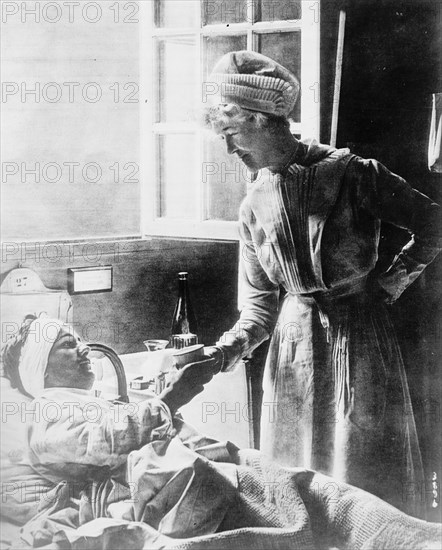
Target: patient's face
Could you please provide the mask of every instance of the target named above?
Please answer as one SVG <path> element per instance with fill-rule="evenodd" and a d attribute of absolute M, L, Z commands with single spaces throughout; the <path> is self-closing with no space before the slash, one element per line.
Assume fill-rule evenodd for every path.
<path fill-rule="evenodd" d="M 90 350 L 69 327 L 63 327 L 60 331 L 59 335 L 52 348 L 48 359 L 48 363 L 45 374 L 45 387 L 66 387 L 89 390 L 93 385 L 95 376 L 91 369 L 91 365 L 88 355 Z"/>

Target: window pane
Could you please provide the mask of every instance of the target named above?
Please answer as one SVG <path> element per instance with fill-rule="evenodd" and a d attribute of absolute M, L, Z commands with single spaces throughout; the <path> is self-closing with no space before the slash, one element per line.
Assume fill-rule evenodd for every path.
<path fill-rule="evenodd" d="M 202 19 L 203 25 L 240 23 L 248 21 L 247 4 L 250 4 L 250 0 L 204 0 L 202 4 Z"/>
<path fill-rule="evenodd" d="M 157 122 L 186 121 L 192 120 L 194 116 L 195 100 L 196 64 L 195 59 L 196 53 L 195 40 L 190 37 L 176 37 L 157 41 L 159 76 L 158 98 L 159 110 Z"/>
<path fill-rule="evenodd" d="M 261 21 L 296 20 L 301 20 L 301 0 L 260 0 L 259 5 L 259 9 L 258 20 Z"/>
<path fill-rule="evenodd" d="M 263 54 L 273 59 L 291 71 L 300 81 L 301 69 L 301 32 L 289 32 L 287 33 L 279 33 L 263 34 L 258 36 L 259 51 Z M 300 122 L 301 118 L 300 111 L 300 101 L 299 98 L 292 114 L 292 117 L 295 122 Z"/>
<path fill-rule="evenodd" d="M 211 72 L 217 61 L 225 54 L 229 52 L 246 49 L 247 40 L 245 35 L 231 35 L 229 36 L 214 36 L 204 37 L 203 46 L 203 75 L 205 79 Z"/>
<path fill-rule="evenodd" d="M 4 185 L 2 191 L 2 236 L 3 242 L 19 243 L 23 240 L 41 240 L 74 239 L 126 236 L 140 234 L 140 221 L 139 204 L 140 196 L 138 183 L 122 183 L 125 181 L 135 181 L 138 168 L 133 164 L 120 166 L 120 183 L 111 182 L 92 184 L 71 184 L 67 181 L 54 183 L 43 182 L 34 185 L 30 179 L 26 184 L 14 183 L 14 179 L 10 180 L 11 185 Z M 91 166 L 90 177 L 93 174 Z"/>
<path fill-rule="evenodd" d="M 195 0 L 156 0 L 155 7 L 155 22 L 158 27 L 188 27 L 196 25 L 196 11 Z"/>
<path fill-rule="evenodd" d="M 198 190 L 194 155 L 197 146 L 195 136 L 190 134 L 159 135 L 160 184 L 159 197 L 159 216 L 170 218 L 195 219 L 197 215 L 196 194 Z"/>
<path fill-rule="evenodd" d="M 207 132 L 204 136 L 204 143 L 202 175 L 204 185 L 207 191 L 206 214 L 208 219 L 217 220 L 238 221 L 238 210 L 242 199 L 245 195 L 247 171 L 238 158 L 225 153 L 225 144 L 221 140 L 214 138 Z M 219 58 L 230 51 L 246 49 L 247 40 L 245 35 L 213 36 L 203 38 L 203 70 L 205 79 L 209 75 Z"/>
<path fill-rule="evenodd" d="M 203 163 L 202 175 L 203 183 L 206 187 L 207 191 L 207 202 L 206 206 L 208 219 L 215 220 L 237 221 L 239 206 L 246 193 L 246 187 L 249 180 L 250 182 L 250 174 L 244 165 L 236 155 L 228 155 L 225 150 L 225 142 L 207 135 L 205 137 L 204 158 L 211 159 Z"/>

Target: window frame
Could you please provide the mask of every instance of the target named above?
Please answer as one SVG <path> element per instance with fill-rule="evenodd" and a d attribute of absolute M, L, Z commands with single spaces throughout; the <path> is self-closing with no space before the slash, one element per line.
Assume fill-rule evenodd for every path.
<path fill-rule="evenodd" d="M 196 27 L 155 27 L 155 11 L 157 7 L 157 0 L 140 2 L 140 89 L 144 92 L 140 107 L 140 127 L 141 131 L 140 156 L 140 190 L 141 230 L 144 237 L 157 236 L 195 238 L 236 241 L 238 237 L 238 223 L 234 221 L 205 220 L 205 208 L 208 186 L 204 184 L 202 176 L 195 183 L 198 187 L 196 191 L 198 219 L 194 220 L 158 217 L 159 205 L 159 182 L 160 170 L 156 144 L 158 135 L 185 133 L 194 134 L 200 146 L 195 157 L 195 174 L 201 173 L 202 159 L 202 129 L 195 123 L 179 123 L 157 122 L 157 102 L 158 60 L 156 54 L 155 41 L 174 36 L 191 36 L 195 39 L 196 49 L 196 69 L 195 98 L 201 91 L 203 58 L 202 53 L 204 36 L 245 34 L 247 38 L 247 49 L 257 51 L 259 35 L 268 33 L 301 31 L 301 78 L 303 93 L 301 93 L 301 123 L 291 123 L 292 132 L 301 135 L 301 139 L 308 137 L 319 139 L 320 117 L 319 104 L 320 82 L 319 52 L 320 24 L 320 0 L 302 0 L 302 20 L 252 22 L 255 18 L 255 2 L 247 2 L 247 21 L 242 23 L 231 23 L 228 28 L 223 24 L 201 26 L 201 0 L 195 0 Z"/>

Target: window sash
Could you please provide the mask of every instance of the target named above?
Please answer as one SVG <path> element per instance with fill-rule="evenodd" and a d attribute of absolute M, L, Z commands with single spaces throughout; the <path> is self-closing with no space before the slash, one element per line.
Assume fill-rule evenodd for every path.
<path fill-rule="evenodd" d="M 268 33 L 301 31 L 301 80 L 303 92 L 300 97 L 301 105 L 301 123 L 291 123 L 291 131 L 304 137 L 319 139 L 319 35 L 319 0 L 302 0 L 302 19 L 289 21 L 262 21 L 254 23 L 254 3 L 248 2 L 247 22 L 241 23 L 231 23 L 228 28 L 224 25 L 213 25 L 201 26 L 201 12 L 199 8 L 195 27 L 186 28 L 166 27 L 156 27 L 154 23 L 155 9 L 155 2 L 140 2 L 141 37 L 140 74 L 140 90 L 146 90 L 146 101 L 141 103 L 141 154 L 140 165 L 142 234 L 148 236 L 160 236 L 234 240 L 238 240 L 237 222 L 204 219 L 208 187 L 204 185 L 202 176 L 195 179 L 198 218 L 194 220 L 160 218 L 157 215 L 159 211 L 159 184 L 160 170 L 157 152 L 157 141 L 159 135 L 190 133 L 195 135 L 197 143 L 202 144 L 201 131 L 195 123 L 156 122 L 159 107 L 156 100 L 158 92 L 157 88 L 159 68 L 155 50 L 155 41 L 184 35 L 194 38 L 196 45 L 196 86 L 200 87 L 202 72 L 202 44 L 205 36 L 213 36 L 247 34 L 247 49 L 257 51 L 258 35 Z M 196 174 L 201 173 L 202 159 L 202 145 L 195 154 Z M 195 89 L 196 98 L 200 89 Z M 200 1 L 194 2 L 200 6 Z"/>

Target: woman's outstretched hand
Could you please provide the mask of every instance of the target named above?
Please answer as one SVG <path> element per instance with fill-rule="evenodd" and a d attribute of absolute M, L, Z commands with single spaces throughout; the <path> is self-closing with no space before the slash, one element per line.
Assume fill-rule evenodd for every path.
<path fill-rule="evenodd" d="M 176 371 L 171 377 L 166 387 L 158 397 L 169 407 L 172 415 L 182 406 L 188 403 L 197 395 L 203 391 L 204 385 L 208 383 L 218 371 L 215 359 L 207 357 L 201 361 L 191 363 Z"/>

